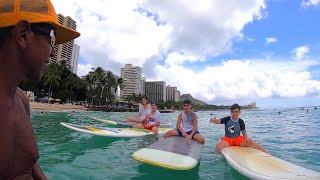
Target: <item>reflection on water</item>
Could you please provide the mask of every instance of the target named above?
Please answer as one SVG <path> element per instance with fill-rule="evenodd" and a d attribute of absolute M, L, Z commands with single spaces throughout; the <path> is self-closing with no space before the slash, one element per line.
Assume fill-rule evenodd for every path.
<path fill-rule="evenodd" d="M 214 145 L 224 134 L 224 129 L 223 125 L 219 125 L 209 124 L 209 118 L 214 117 L 221 118 L 228 115 L 229 111 L 215 111 L 213 112 L 198 112 L 199 124 L 199 131 L 206 139 L 206 144 L 202 145 L 200 162 L 194 169 L 187 171 L 177 171 L 159 168 L 141 163 L 133 160 L 132 155 L 134 152 L 155 142 L 161 137 L 152 135 L 136 138 L 112 138 L 95 136 L 74 131 L 61 126 L 60 122 L 65 122 L 103 127 L 108 125 L 94 121 L 87 116 L 92 116 L 119 121 L 136 114 L 129 113 L 81 112 L 82 113 L 54 112 L 49 113 L 31 112 L 32 121 L 37 137 L 40 153 L 40 164 L 48 177 L 52 179 L 158 179 L 238 179 L 247 179 L 229 166 L 221 154 L 217 154 L 214 149 Z M 305 111 L 306 110 L 289 109 L 279 114 L 277 110 L 259 111 L 253 111 L 243 110 L 241 116 L 246 124 L 246 128 L 250 138 L 261 144 L 270 152 L 277 157 L 301 166 L 320 172 L 320 131 L 316 128 L 320 126 L 320 109 Z M 162 119 L 172 123 L 174 129 L 178 113 L 163 114 Z"/>

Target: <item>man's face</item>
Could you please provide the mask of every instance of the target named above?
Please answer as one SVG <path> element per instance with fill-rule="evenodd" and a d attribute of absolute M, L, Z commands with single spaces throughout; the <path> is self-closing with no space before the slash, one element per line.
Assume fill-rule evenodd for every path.
<path fill-rule="evenodd" d="M 233 119 L 235 120 L 239 118 L 239 116 L 241 113 L 241 111 L 237 108 L 235 109 L 234 109 L 230 111 L 232 118 Z"/>
<path fill-rule="evenodd" d="M 32 39 L 28 42 L 26 49 L 25 47 L 24 52 L 22 59 L 24 59 L 25 64 L 24 64 L 26 76 L 27 80 L 35 81 L 39 81 L 45 73 L 46 67 L 49 62 L 50 58 L 50 56 L 54 56 L 54 53 L 55 35 L 53 28 L 50 28 L 50 25 L 46 26 L 45 24 L 30 24 L 30 33 L 29 37 Z"/>

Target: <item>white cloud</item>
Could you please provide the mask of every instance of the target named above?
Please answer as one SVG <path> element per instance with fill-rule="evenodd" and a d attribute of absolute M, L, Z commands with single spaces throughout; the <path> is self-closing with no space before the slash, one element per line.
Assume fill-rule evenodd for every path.
<path fill-rule="evenodd" d="M 311 75 L 306 69 L 312 66 L 319 65 L 319 61 L 286 61 L 280 60 L 276 63 L 271 64 L 263 60 L 247 60 L 243 61 L 237 60 L 224 61 L 221 65 L 215 66 L 209 66 L 199 71 L 193 71 L 192 69 L 177 65 L 166 68 L 160 65 L 156 66 L 156 71 L 158 71 L 158 77 L 154 80 L 165 80 L 168 85 L 179 87 L 182 93 L 190 93 L 196 97 L 204 101 L 216 104 L 222 103 L 227 101 L 246 100 L 249 102 L 264 98 L 290 97 L 294 97 L 316 95 L 320 96 L 320 81 L 312 80 Z"/>
<path fill-rule="evenodd" d="M 125 64 L 129 63 L 142 67 L 143 74 L 147 76 L 147 80 L 165 80 L 167 85 L 176 86 L 183 93 L 190 93 L 195 97 L 207 102 L 214 103 L 238 100 L 255 100 L 260 98 L 306 96 L 314 94 L 320 95 L 320 82 L 312 79 L 312 75 L 306 70 L 310 67 L 317 65 L 317 61 L 306 60 L 305 55 L 309 52 L 309 48 L 305 46 L 297 48 L 292 51 L 297 59 L 305 61 L 295 61 L 283 60 L 270 63 L 269 60 L 228 60 L 219 65 L 204 66 L 205 61 L 209 61 L 206 57 L 212 57 L 231 51 L 234 40 L 241 40 L 245 38 L 249 41 L 254 41 L 254 39 L 245 37 L 242 33 L 246 25 L 262 18 L 266 6 L 264 0 L 254 0 L 244 1 L 239 4 L 238 0 L 220 1 L 202 0 L 200 4 L 198 0 L 177 0 L 173 1 L 169 0 L 156 1 L 146 0 L 67 0 L 52 0 L 57 12 L 70 16 L 77 21 L 77 30 L 82 34 L 75 42 L 81 46 L 80 56 L 84 64 L 79 64 L 78 75 L 84 75 L 94 67 L 100 66 L 120 76 L 120 69 Z M 197 65 L 197 70 L 185 65 L 187 64 Z M 269 43 L 277 41 L 277 38 L 269 39 Z"/>
<path fill-rule="evenodd" d="M 299 60 L 301 60 L 305 58 L 306 54 L 307 54 L 311 51 L 310 50 L 308 46 L 301 46 L 299 47 L 298 47 L 292 50 L 292 51 L 290 52 L 294 54 L 296 59 Z"/>
<path fill-rule="evenodd" d="M 303 0 L 301 3 L 301 4 L 303 7 L 316 6 L 320 4 L 320 0 Z"/>
<path fill-rule="evenodd" d="M 262 10 L 266 8 L 263 0 L 252 0 L 244 2 L 239 5 L 238 0 L 232 0 L 227 2 L 202 0 L 200 4 L 198 0 L 185 1 L 179 0 L 175 1 L 165 0 L 161 1 L 141 0 L 94 0 L 90 1 L 84 0 L 52 0 L 57 12 L 70 16 L 77 21 L 77 30 L 82 34 L 76 41 L 81 47 L 80 56 L 93 66 L 100 66 L 113 70 L 116 74 L 120 75 L 120 68 L 127 63 L 133 63 L 139 66 L 143 66 L 150 61 L 155 61 L 150 58 L 166 56 L 172 52 L 190 57 L 197 57 L 211 55 L 216 55 L 231 50 L 233 41 L 237 39 L 243 38 L 242 31 L 245 25 L 253 21 L 262 17 Z"/>
<path fill-rule="evenodd" d="M 270 38 L 265 38 L 266 42 L 266 44 L 274 43 L 278 41 L 278 39 L 274 37 L 268 37 Z"/>
<path fill-rule="evenodd" d="M 95 68 L 91 65 L 89 64 L 83 65 L 85 64 L 78 64 L 78 70 L 77 75 L 81 77 L 82 76 L 86 75 L 90 72 L 88 71 L 92 71 L 92 68 Z"/>

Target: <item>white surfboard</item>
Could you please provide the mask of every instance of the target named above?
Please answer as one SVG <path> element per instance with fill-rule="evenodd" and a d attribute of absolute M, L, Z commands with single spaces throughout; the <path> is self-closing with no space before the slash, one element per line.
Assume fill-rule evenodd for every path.
<path fill-rule="evenodd" d="M 121 122 L 111 120 L 105 119 L 94 117 L 89 116 L 89 118 L 90 118 L 97 121 L 112 125 L 116 125 L 120 126 L 131 127 L 136 124 L 139 124 L 135 122 L 131 122 L 119 121 Z M 172 123 L 165 122 L 161 122 L 160 125 L 160 127 L 168 127 L 172 125 Z"/>
<path fill-rule="evenodd" d="M 184 138 L 176 136 L 166 138 L 162 139 L 152 144 L 148 148 L 143 148 L 133 153 L 132 157 L 137 161 L 152 165 L 170 169 L 179 170 L 189 170 L 193 168 L 197 165 L 200 158 L 201 144 L 194 140 L 188 140 Z"/>
<path fill-rule="evenodd" d="M 68 123 L 62 122 L 59 123 L 62 125 L 70 129 L 77 131 L 94 135 L 112 137 L 137 137 L 149 135 L 154 134 L 151 130 L 140 129 L 132 128 L 101 128 L 90 126 L 85 126 Z M 168 128 L 159 128 L 158 132 L 160 135 L 163 134 L 169 130 L 172 130 Z"/>
<path fill-rule="evenodd" d="M 320 173 L 301 167 L 268 154 L 256 149 L 249 147 L 245 147 L 231 146 L 222 149 L 221 152 L 227 161 L 229 165 L 242 174 L 247 177 L 252 179 L 267 180 L 294 180 L 298 179 L 305 180 L 309 179 L 320 180 Z"/>

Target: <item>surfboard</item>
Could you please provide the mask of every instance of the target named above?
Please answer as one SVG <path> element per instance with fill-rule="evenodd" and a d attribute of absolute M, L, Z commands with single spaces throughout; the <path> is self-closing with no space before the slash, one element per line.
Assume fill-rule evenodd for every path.
<path fill-rule="evenodd" d="M 176 170 L 189 170 L 195 167 L 198 163 L 200 159 L 201 145 L 197 141 L 193 140 L 188 140 L 184 138 L 176 136 L 170 136 L 172 137 L 163 138 L 147 147 L 139 150 L 133 153 L 132 158 L 140 162 L 155 166 Z"/>
<path fill-rule="evenodd" d="M 136 124 L 139 124 L 135 122 L 131 122 L 119 121 L 121 122 L 110 120 L 94 117 L 89 116 L 89 118 L 90 118 L 97 121 L 112 125 L 116 125 L 120 126 L 131 127 Z M 160 125 L 162 127 L 168 127 L 172 125 L 172 123 L 166 122 L 161 122 Z"/>
<path fill-rule="evenodd" d="M 149 135 L 155 134 L 150 130 L 141 129 L 131 128 L 101 128 L 90 126 L 85 126 L 74 124 L 62 122 L 60 122 L 61 125 L 67 128 L 77 131 L 90 134 L 99 136 L 114 137 L 137 137 Z M 160 128 L 159 127 L 158 132 L 160 135 L 163 134 L 169 130 L 172 130 L 168 128 Z"/>
<path fill-rule="evenodd" d="M 263 179 L 270 180 L 286 180 L 291 179 L 289 180 L 300 179 L 320 179 L 320 173 L 304 168 L 283 160 L 271 155 L 250 147 L 243 147 L 232 146 L 221 149 L 221 152 L 227 161 L 229 165 L 240 173 L 249 178 L 263 180 Z"/>

